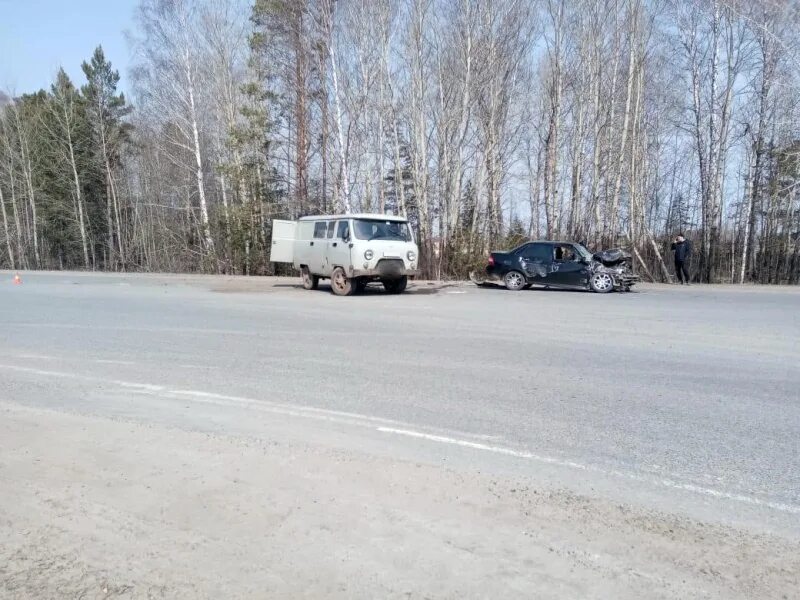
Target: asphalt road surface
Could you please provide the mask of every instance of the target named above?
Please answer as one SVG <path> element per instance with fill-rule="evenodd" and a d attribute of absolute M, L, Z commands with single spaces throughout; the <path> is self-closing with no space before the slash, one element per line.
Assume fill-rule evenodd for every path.
<path fill-rule="evenodd" d="M 798 598 L 800 586 L 800 290 L 791 288 L 642 286 L 637 293 L 606 295 L 538 290 L 513 293 L 500 289 L 416 283 L 401 297 L 375 290 L 351 299 L 301 290 L 292 279 L 23 273 L 23 285 L 12 285 L 10 272 L 0 277 L 0 598 L 338 597 L 351 598 Z"/>

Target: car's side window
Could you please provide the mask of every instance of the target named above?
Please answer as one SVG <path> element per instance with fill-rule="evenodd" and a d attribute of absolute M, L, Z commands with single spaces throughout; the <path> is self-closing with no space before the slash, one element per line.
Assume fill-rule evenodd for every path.
<path fill-rule="evenodd" d="M 523 258 L 530 261 L 533 257 L 533 244 L 527 244 L 518 251 L 518 255 Z"/>
<path fill-rule="evenodd" d="M 521 252 L 521 256 L 528 261 L 549 262 L 552 260 L 552 252 L 549 245 L 536 243 L 532 244 L 529 244 L 524 247 Z"/>
<path fill-rule="evenodd" d="M 349 225 L 348 221 L 339 221 L 337 226 L 337 230 L 336 237 L 343 240 L 347 238 L 349 231 Z"/>
<path fill-rule="evenodd" d="M 329 238 L 333 238 L 334 236 L 336 226 L 336 222 L 334 221 L 330 221 L 329 223 L 328 221 L 327 236 Z"/>
<path fill-rule="evenodd" d="M 567 245 L 560 245 L 554 247 L 554 260 L 562 262 L 568 262 L 577 260 L 577 254 L 573 246 Z"/>
<path fill-rule="evenodd" d="M 324 239 L 326 235 L 327 229 L 327 221 L 316 221 L 314 228 L 314 239 Z"/>

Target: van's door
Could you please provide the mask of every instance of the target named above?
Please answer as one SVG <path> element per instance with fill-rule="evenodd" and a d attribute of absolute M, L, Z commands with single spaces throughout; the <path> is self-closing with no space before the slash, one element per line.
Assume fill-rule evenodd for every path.
<path fill-rule="evenodd" d="M 327 255 L 328 247 L 328 229 L 329 225 L 328 221 L 314 221 L 313 239 L 309 243 L 309 268 L 312 274 L 325 277 L 330 276 L 330 269 Z"/>
<path fill-rule="evenodd" d="M 270 253 L 270 261 L 278 263 L 292 263 L 293 261 L 296 226 L 296 221 L 277 220 L 273 220 L 272 225 L 272 237 Z"/>
<path fill-rule="evenodd" d="M 350 274 L 351 258 L 350 240 L 351 236 L 349 220 L 340 220 L 336 222 L 333 238 L 329 240 L 328 254 L 331 271 L 337 267 L 342 267 L 348 275 Z"/>

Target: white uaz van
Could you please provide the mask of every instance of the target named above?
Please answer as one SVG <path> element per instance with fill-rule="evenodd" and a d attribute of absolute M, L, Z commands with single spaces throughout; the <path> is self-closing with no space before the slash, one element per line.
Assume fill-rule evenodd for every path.
<path fill-rule="evenodd" d="M 297 221 L 274 220 L 270 260 L 279 263 L 291 263 L 300 271 L 304 289 L 316 289 L 320 279 L 330 278 L 333 294 L 350 295 L 362 290 L 369 282 L 380 281 L 389 293 L 402 293 L 406 288 L 409 276 L 417 275 L 418 261 L 418 248 L 414 241 L 412 231 L 406 219 L 401 217 L 377 214 L 354 214 L 346 215 L 302 217 Z"/>

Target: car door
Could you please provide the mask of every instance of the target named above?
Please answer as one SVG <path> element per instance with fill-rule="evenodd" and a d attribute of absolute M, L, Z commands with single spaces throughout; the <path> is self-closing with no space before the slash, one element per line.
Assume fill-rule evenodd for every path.
<path fill-rule="evenodd" d="M 524 245 L 518 253 L 518 259 L 521 269 L 531 283 L 547 283 L 552 270 L 552 250 L 550 244 L 537 242 Z"/>
<path fill-rule="evenodd" d="M 551 283 L 555 285 L 581 287 L 586 284 L 586 264 L 582 261 L 580 253 L 574 247 L 572 244 L 555 244 L 552 246 L 553 254 L 553 270 L 549 278 Z"/>
<path fill-rule="evenodd" d="M 349 220 L 340 220 L 335 222 L 335 226 L 332 231 L 332 236 L 328 242 L 328 258 L 332 272 L 333 268 L 340 267 L 344 268 L 346 272 L 350 272 L 351 263 L 350 232 L 350 225 Z"/>

